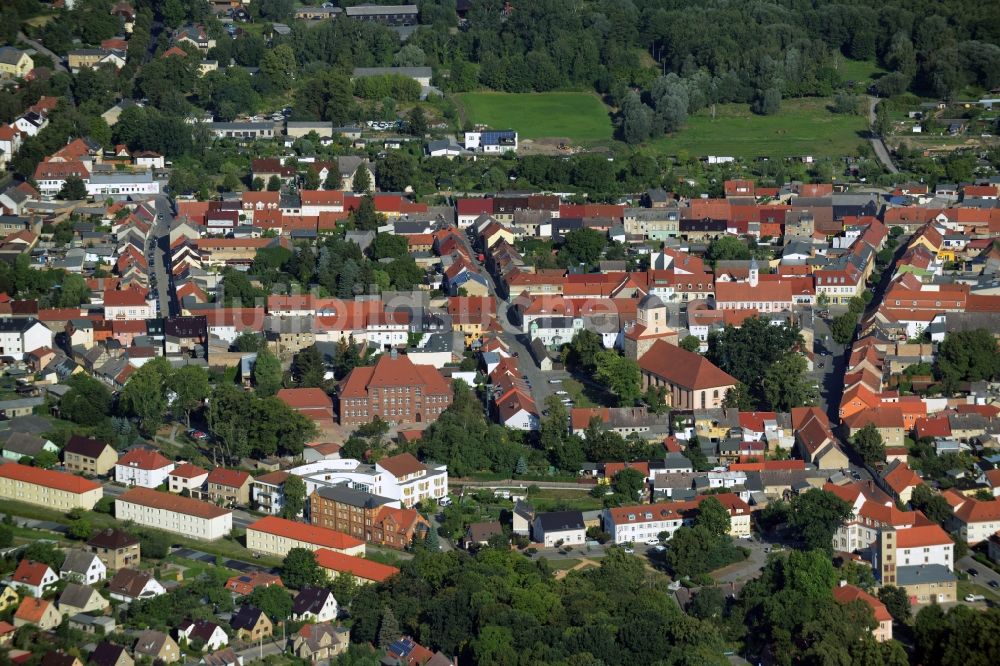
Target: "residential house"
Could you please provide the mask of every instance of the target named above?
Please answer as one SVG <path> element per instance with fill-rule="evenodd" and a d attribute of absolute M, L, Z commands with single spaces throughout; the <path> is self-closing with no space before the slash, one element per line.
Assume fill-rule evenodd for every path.
<path fill-rule="evenodd" d="M 205 620 L 188 621 L 181 622 L 177 629 L 178 640 L 187 642 L 189 646 L 200 643 L 202 652 L 218 650 L 228 644 L 229 639 L 224 629 L 218 624 Z"/>
<path fill-rule="evenodd" d="M 15 607 L 19 604 L 21 598 L 14 585 L 10 583 L 5 583 L 0 586 L 0 612 L 2 612 Z"/>
<path fill-rule="evenodd" d="M 499 521 L 483 521 L 469 524 L 465 534 L 462 539 L 463 546 L 467 549 L 475 547 L 480 547 L 488 545 L 490 539 L 499 536 L 503 536 L 503 531 L 502 526 Z"/>
<path fill-rule="evenodd" d="M 25 78 L 30 71 L 34 68 L 34 63 L 31 57 L 25 52 L 10 46 L 0 47 L 0 77 L 7 78 Z"/>
<path fill-rule="evenodd" d="M 350 632 L 346 627 L 335 625 L 329 621 L 324 623 L 304 625 L 295 636 L 292 645 L 292 652 L 298 658 L 315 663 L 330 660 L 346 651 L 349 645 Z"/>
<path fill-rule="evenodd" d="M 6 582 L 18 589 L 25 591 L 32 596 L 41 597 L 48 588 L 58 582 L 59 576 L 49 567 L 43 563 L 27 559 L 22 559 Z"/>
<path fill-rule="evenodd" d="M 290 474 L 286 471 L 280 470 L 261 475 L 252 480 L 251 489 L 251 497 L 253 506 L 258 510 L 273 515 L 280 515 L 284 508 L 284 485 Z"/>
<path fill-rule="evenodd" d="M 58 599 L 58 610 L 65 617 L 72 617 L 78 614 L 102 614 L 111 604 L 97 590 L 90 586 L 69 582 L 63 590 Z"/>
<path fill-rule="evenodd" d="M 336 620 L 338 613 L 338 604 L 332 592 L 326 588 L 304 587 L 296 596 L 293 602 L 292 621 L 305 621 L 318 623 Z"/>
<path fill-rule="evenodd" d="M 192 463 L 183 463 L 172 470 L 168 475 L 167 479 L 169 492 L 179 494 L 186 490 L 190 494 L 197 492 L 203 487 L 209 475 L 208 471 Z"/>
<path fill-rule="evenodd" d="M 33 459 L 44 451 L 58 455 L 59 447 L 49 440 L 24 432 L 14 432 L 9 434 L 3 445 L 3 458 L 8 460 L 19 461 L 25 458 Z"/>
<path fill-rule="evenodd" d="M 206 482 L 207 488 L 203 494 L 205 499 L 217 505 L 230 507 L 239 506 L 248 506 L 250 502 L 250 490 L 253 479 L 248 472 L 216 468 L 208 473 Z"/>
<path fill-rule="evenodd" d="M 23 361 L 28 353 L 40 348 L 53 346 L 53 332 L 33 316 L 27 317 L 0 317 L 0 356 L 9 356 Z"/>
<path fill-rule="evenodd" d="M 197 499 L 179 496 L 146 488 L 137 487 L 129 490 L 115 500 L 115 515 L 120 520 L 131 520 L 139 524 L 201 540 L 215 540 L 226 536 L 232 529 L 232 511 Z"/>
<path fill-rule="evenodd" d="M 825 412 L 816 407 L 799 407 L 791 409 L 792 426 L 795 433 L 795 440 L 798 451 L 804 460 L 813 464 L 820 469 L 845 469 L 848 464 L 848 458 L 831 430 L 828 418 Z"/>
<path fill-rule="evenodd" d="M 118 460 L 118 453 L 106 442 L 77 435 L 72 435 L 63 449 L 63 465 L 69 471 L 98 476 L 103 476 L 109 473 L 114 467 Z"/>
<path fill-rule="evenodd" d="M 144 488 L 156 488 L 165 483 L 175 464 L 166 458 L 157 451 L 143 448 L 133 448 L 120 457 L 115 466 L 115 481 L 126 486 L 136 486 Z"/>
<path fill-rule="evenodd" d="M 582 545 L 585 541 L 586 529 L 581 511 L 557 511 L 537 514 L 532 523 L 532 537 L 535 542 L 541 543 L 546 547 L 556 547 L 556 545 Z"/>
<path fill-rule="evenodd" d="M 181 660 L 180 648 L 174 639 L 162 632 L 154 630 L 145 630 L 140 632 L 133 648 L 133 653 L 136 658 L 148 657 L 151 661 L 169 664 Z"/>
<path fill-rule="evenodd" d="M 86 542 L 91 551 L 97 555 L 110 571 L 129 567 L 137 568 L 141 561 L 139 539 L 124 531 L 112 528 L 106 528 L 96 533 Z"/>
<path fill-rule="evenodd" d="M 661 533 L 666 532 L 671 536 L 680 526 L 691 525 L 696 516 L 701 503 L 710 496 L 701 495 L 692 500 L 667 502 L 645 505 L 636 505 L 610 508 L 603 510 L 602 519 L 603 530 L 611 534 L 614 544 L 639 543 L 658 538 Z M 730 514 L 730 523 L 729 534 L 734 537 L 741 537 L 750 535 L 751 507 L 734 493 L 724 493 L 711 496 L 720 501 Z"/>
<path fill-rule="evenodd" d="M 77 581 L 87 585 L 93 585 L 105 579 L 107 574 L 107 567 L 96 554 L 86 551 L 73 549 L 68 551 L 59 572 L 59 578 L 63 580 Z"/>
<path fill-rule="evenodd" d="M 842 605 L 854 602 L 860 602 L 871 608 L 876 624 L 875 628 L 871 630 L 876 641 L 881 642 L 892 640 L 892 629 L 893 619 L 884 603 L 877 598 L 857 587 L 842 580 L 838 587 L 834 588 L 833 593 L 834 599 Z"/>
<path fill-rule="evenodd" d="M 53 630 L 61 624 L 62 617 L 56 608 L 55 604 L 44 599 L 32 597 L 25 597 L 21 602 L 14 615 L 14 627 L 21 627 L 27 625 L 34 625 L 44 631 Z"/>
<path fill-rule="evenodd" d="M 107 588 L 111 598 L 128 603 L 141 599 L 147 599 L 166 593 L 165 588 L 154 578 L 148 573 L 130 569 L 120 569 L 110 581 Z"/>
<path fill-rule="evenodd" d="M 883 470 L 880 481 L 880 485 L 894 499 L 903 504 L 909 503 L 913 490 L 924 482 L 904 461 L 894 461 Z"/>
<path fill-rule="evenodd" d="M 278 576 L 265 572 L 256 571 L 243 574 L 234 575 L 227 580 L 225 587 L 229 590 L 236 596 L 248 596 L 259 587 L 268 587 L 272 585 L 283 586 L 282 580 Z"/>
<path fill-rule="evenodd" d="M 101 641 L 90 655 L 88 662 L 89 666 L 134 666 L 134 660 L 123 646 L 117 645 L 107 641 Z"/>
<path fill-rule="evenodd" d="M 271 636 L 273 632 L 273 623 L 262 610 L 245 604 L 229 621 L 230 626 L 236 633 L 237 641 L 249 643 L 257 643 Z"/>
<path fill-rule="evenodd" d="M 964 539 L 969 546 L 974 546 L 989 539 L 1000 530 L 1000 501 L 985 501 L 964 497 L 953 508 L 953 517 L 948 521 L 949 529 L 957 529 L 960 538 Z"/>

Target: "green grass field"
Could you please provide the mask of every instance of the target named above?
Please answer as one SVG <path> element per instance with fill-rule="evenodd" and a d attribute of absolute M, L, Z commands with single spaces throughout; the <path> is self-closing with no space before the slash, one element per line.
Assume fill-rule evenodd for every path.
<path fill-rule="evenodd" d="M 674 155 L 685 152 L 691 156 L 719 155 L 746 158 L 765 156 L 774 158 L 791 156 L 836 157 L 852 153 L 863 138 L 859 133 L 867 129 L 864 116 L 834 114 L 826 108 L 832 101 L 827 98 L 804 98 L 783 101 L 780 112 L 772 116 L 753 115 L 746 104 L 718 105 L 713 119 L 707 109 L 688 119 L 684 127 L 677 134 L 652 141 L 652 146 L 657 152 Z"/>
<path fill-rule="evenodd" d="M 483 124 L 496 129 L 516 129 L 521 139 L 564 138 L 576 143 L 611 141 L 613 130 L 608 109 L 595 94 L 583 93 L 507 93 L 477 92 L 457 95 L 456 99 L 464 112 L 465 118 L 475 124 Z"/>
<path fill-rule="evenodd" d="M 862 61 L 846 59 L 839 64 L 837 69 L 844 81 L 855 81 L 859 92 L 863 92 L 866 87 L 875 80 L 887 72 L 874 61 Z"/>

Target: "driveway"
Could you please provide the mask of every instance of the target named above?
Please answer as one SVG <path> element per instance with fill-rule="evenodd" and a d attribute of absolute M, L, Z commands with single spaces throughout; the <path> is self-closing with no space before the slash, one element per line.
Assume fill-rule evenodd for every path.
<path fill-rule="evenodd" d="M 882 138 L 871 132 L 870 141 L 877 158 L 888 171 L 894 174 L 899 171 L 892 161 L 891 156 Z M 878 98 L 873 97 L 869 97 L 869 110 L 868 117 L 870 126 L 874 126 L 876 115 L 876 107 L 879 102 Z"/>

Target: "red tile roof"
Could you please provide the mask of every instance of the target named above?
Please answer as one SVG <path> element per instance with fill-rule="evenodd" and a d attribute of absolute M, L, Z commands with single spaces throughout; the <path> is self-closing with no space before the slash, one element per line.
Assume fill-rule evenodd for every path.
<path fill-rule="evenodd" d="M 247 530 L 253 530 L 275 535 L 335 550 L 344 550 L 362 545 L 364 542 L 346 534 L 322 527 L 305 524 L 273 516 L 267 516 L 248 526 Z"/>
<path fill-rule="evenodd" d="M 846 584 L 835 588 L 833 592 L 834 597 L 839 604 L 847 604 L 856 601 L 860 601 L 868 605 L 872 609 L 876 622 L 884 622 L 893 620 L 886 607 L 880 600 L 857 587 L 853 585 Z"/>
<path fill-rule="evenodd" d="M 207 502 L 146 488 L 137 487 L 129 490 L 116 500 L 142 506 L 170 511 L 205 519 L 214 519 L 233 512 L 216 506 Z"/>
<path fill-rule="evenodd" d="M 207 474 L 208 471 L 192 463 L 184 463 L 173 470 L 169 475 L 172 476 L 182 478 L 193 478 Z"/>
<path fill-rule="evenodd" d="M 638 361 L 641 369 L 664 379 L 671 383 L 690 390 L 696 390 L 732 386 L 736 384 L 737 380 L 720 369 L 701 355 L 658 340 Z"/>
<path fill-rule="evenodd" d="M 14 480 L 77 494 L 81 494 L 101 488 L 100 484 L 74 475 L 45 469 L 27 466 L 12 462 L 0 465 L 0 477 Z"/>
<path fill-rule="evenodd" d="M 234 488 L 240 488 L 251 479 L 250 474 L 244 471 L 224 469 L 225 468 L 214 468 L 208 475 L 206 482 L 210 484 L 216 484 Z"/>
<path fill-rule="evenodd" d="M 367 581 L 382 582 L 399 572 L 398 568 L 376 562 L 322 548 L 316 551 L 316 558 L 319 566 L 340 573 L 347 573 Z"/>
<path fill-rule="evenodd" d="M 945 545 L 954 543 L 951 538 L 938 524 L 932 524 L 928 525 L 920 525 L 908 528 L 897 530 L 897 548 L 905 548 L 926 547 L 936 545 Z"/>
<path fill-rule="evenodd" d="M 13 618 L 36 624 L 40 622 L 44 616 L 51 603 L 45 600 L 32 597 L 27 597 L 22 600 Z"/>
<path fill-rule="evenodd" d="M 250 594 L 258 587 L 268 587 L 272 585 L 283 587 L 283 583 L 280 577 L 264 572 L 253 572 L 249 573 L 236 575 L 228 579 L 225 588 L 236 594 L 245 596 Z"/>
<path fill-rule="evenodd" d="M 399 478 L 425 471 L 426 467 L 421 463 L 410 453 L 404 453 L 379 460 L 377 464 L 394 476 Z"/>
<path fill-rule="evenodd" d="M 146 296 L 142 291 L 135 289 L 124 289 L 126 290 L 105 291 L 103 297 L 105 307 L 141 307 L 147 305 Z"/>
<path fill-rule="evenodd" d="M 143 448 L 137 448 L 129 451 L 118 460 L 118 465 L 136 468 L 146 470 L 156 470 L 161 469 L 173 463 L 157 451 Z"/>
<path fill-rule="evenodd" d="M 43 583 L 46 574 L 51 573 L 55 574 L 50 567 L 43 563 L 22 558 L 11 578 L 14 584 L 23 584 L 37 587 Z"/>

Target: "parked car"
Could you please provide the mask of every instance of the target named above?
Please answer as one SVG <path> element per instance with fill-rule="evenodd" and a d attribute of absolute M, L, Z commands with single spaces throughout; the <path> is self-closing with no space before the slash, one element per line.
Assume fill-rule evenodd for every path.
<path fill-rule="evenodd" d="M 976 602 L 985 601 L 985 595 L 970 594 L 966 594 L 964 598 L 965 602 Z"/>
<path fill-rule="evenodd" d="M 568 392 L 564 390 L 557 390 L 555 393 L 555 395 L 563 396 L 568 395 Z"/>
<path fill-rule="evenodd" d="M 966 570 L 969 576 L 978 576 L 979 574 L 978 570 L 974 568 L 970 568 Z"/>
<path fill-rule="evenodd" d="M 562 379 L 551 379 L 547 381 L 550 384 L 560 384 L 562 383 Z"/>
<path fill-rule="evenodd" d="M 988 585 L 992 588 L 996 589 L 1000 588 L 1000 583 L 999 583 L 995 580 L 989 580 Z"/>
<path fill-rule="evenodd" d="M 626 544 L 624 547 L 624 552 L 628 554 L 632 554 L 635 552 L 632 544 Z"/>
<path fill-rule="evenodd" d="M 654 546 L 659 544 L 659 540 L 655 538 L 650 538 L 645 541 L 646 545 Z"/>

